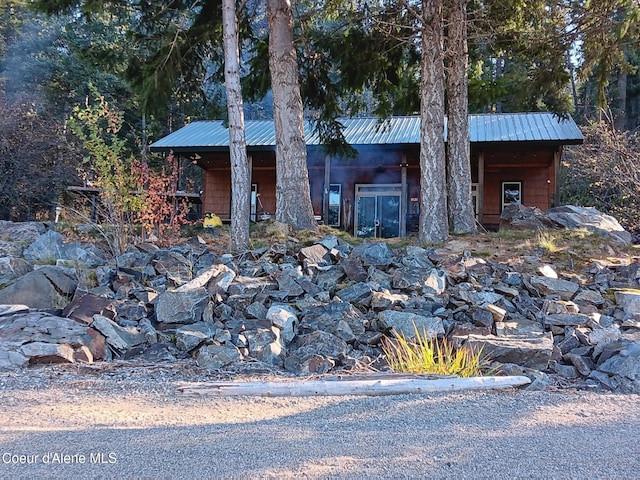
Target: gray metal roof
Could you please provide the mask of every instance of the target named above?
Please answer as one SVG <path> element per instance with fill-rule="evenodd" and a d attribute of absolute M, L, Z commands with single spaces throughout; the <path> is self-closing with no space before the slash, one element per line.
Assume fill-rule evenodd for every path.
<path fill-rule="evenodd" d="M 532 142 L 545 142 L 563 144 L 578 144 L 583 142 L 583 136 L 573 119 L 562 120 L 549 112 L 533 113 L 492 114 L 469 115 L 470 143 Z M 361 117 L 340 119 L 346 141 L 353 146 L 413 144 L 420 144 L 420 116 L 396 116 L 385 120 L 369 117 Z M 198 152 L 203 151 L 222 151 L 228 149 L 229 139 L 229 130 L 222 121 L 195 121 L 155 142 L 149 147 L 154 151 Z M 275 137 L 273 120 L 247 120 L 245 124 L 247 147 L 252 150 L 274 149 Z M 320 146 L 320 140 L 308 122 L 305 127 L 305 135 L 307 146 Z"/>

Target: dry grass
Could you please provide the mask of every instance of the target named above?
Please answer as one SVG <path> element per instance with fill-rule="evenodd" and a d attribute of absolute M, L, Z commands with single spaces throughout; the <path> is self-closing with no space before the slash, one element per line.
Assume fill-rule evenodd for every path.
<path fill-rule="evenodd" d="M 432 374 L 441 375 L 456 375 L 460 377 L 473 377 L 482 375 L 486 361 L 483 357 L 482 352 L 473 352 L 463 347 L 456 348 L 445 339 L 440 340 L 429 338 L 425 332 L 420 333 L 414 324 L 415 332 L 415 339 L 411 340 L 400 334 L 393 340 L 386 340 L 383 344 L 383 350 L 390 368 L 394 371 L 404 373 Z"/>

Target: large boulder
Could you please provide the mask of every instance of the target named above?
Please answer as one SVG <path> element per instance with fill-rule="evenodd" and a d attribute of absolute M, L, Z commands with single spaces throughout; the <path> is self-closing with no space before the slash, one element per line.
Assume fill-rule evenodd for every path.
<path fill-rule="evenodd" d="M 27 363 L 91 361 L 105 358 L 106 353 L 104 337 L 93 329 L 82 323 L 66 318 L 60 317 L 42 312 L 20 312 L 12 315 L 0 316 L 0 368 L 17 367 L 23 366 Z"/>
<path fill-rule="evenodd" d="M 546 213 L 550 219 L 569 229 L 586 229 L 604 236 L 624 245 L 629 245 L 632 240 L 632 235 L 624 229 L 614 217 L 603 213 L 592 207 L 582 207 L 570 205 L 550 208 Z"/>
<path fill-rule="evenodd" d="M 8 286 L 0 291 L 0 304 L 22 304 L 34 309 L 60 309 L 65 307 L 70 301 L 76 291 L 77 280 L 69 274 L 66 269 L 50 266 L 45 266 L 20 277 Z"/>

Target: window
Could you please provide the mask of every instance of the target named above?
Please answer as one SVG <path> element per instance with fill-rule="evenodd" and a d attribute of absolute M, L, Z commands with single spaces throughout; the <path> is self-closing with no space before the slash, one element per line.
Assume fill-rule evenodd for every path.
<path fill-rule="evenodd" d="M 475 218 L 478 219 L 478 183 L 472 183 L 471 188 L 471 192 L 473 208 Z"/>
<path fill-rule="evenodd" d="M 512 204 L 518 204 L 522 203 L 522 182 L 502 182 L 502 198 L 501 209 L 504 209 L 507 205 Z"/>
<path fill-rule="evenodd" d="M 331 226 L 335 226 L 339 227 L 341 222 L 341 184 L 331 184 L 329 188 L 328 225 Z"/>
<path fill-rule="evenodd" d="M 251 192 L 250 215 L 250 220 L 254 222 L 256 221 L 257 217 L 257 207 L 258 201 L 257 184 L 253 183 L 252 185 L 251 183 Z"/>

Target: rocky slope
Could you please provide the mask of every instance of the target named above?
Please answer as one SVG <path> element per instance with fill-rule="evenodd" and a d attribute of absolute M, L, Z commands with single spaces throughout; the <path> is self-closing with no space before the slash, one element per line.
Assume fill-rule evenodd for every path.
<path fill-rule="evenodd" d="M 442 247 L 396 246 L 383 242 L 366 242 L 354 247 L 330 234 L 305 246 L 287 240 L 237 256 L 216 253 L 199 237 L 166 249 L 150 244 L 137 245 L 113 260 L 93 245 L 66 240 L 62 235 L 40 223 L 0 222 L 0 369 L 21 369 L 38 362 L 93 362 L 121 358 L 141 358 L 158 362 L 190 357 L 201 366 L 217 370 L 243 362 L 257 362 L 298 375 L 321 374 L 334 371 L 386 366 L 381 348 L 384 338 L 400 333 L 411 338 L 415 326 L 429 336 L 446 337 L 456 344 L 484 351 L 501 373 L 528 375 L 532 380 L 531 389 L 543 388 L 553 381 L 564 381 L 622 392 L 640 392 L 640 264 L 634 254 L 623 254 L 603 240 L 597 260 L 576 249 L 553 262 L 544 248 L 533 245 L 518 254 L 500 240 L 489 247 L 485 236 L 457 238 Z"/>

